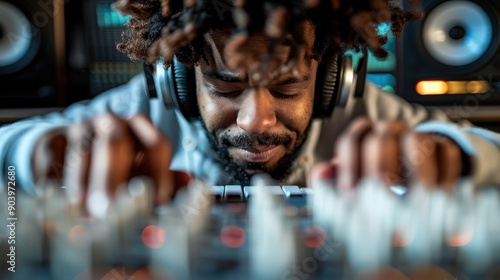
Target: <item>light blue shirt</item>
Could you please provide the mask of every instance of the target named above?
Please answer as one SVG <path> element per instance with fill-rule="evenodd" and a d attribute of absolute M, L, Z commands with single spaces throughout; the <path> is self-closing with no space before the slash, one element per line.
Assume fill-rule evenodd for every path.
<path fill-rule="evenodd" d="M 63 113 L 53 113 L 20 121 L 0 128 L 0 155 L 1 181 L 4 182 L 8 166 L 15 166 L 18 184 L 29 193 L 34 191 L 31 168 L 31 159 L 35 143 L 41 136 L 49 131 L 87 120 L 108 111 L 125 118 L 140 114 L 150 117 L 152 121 L 171 141 L 174 149 L 174 154 L 171 166 L 171 170 L 183 170 L 204 178 L 213 184 L 231 184 L 231 178 L 225 173 L 208 141 L 201 123 L 189 123 L 178 111 L 165 107 L 162 100 L 148 98 L 144 75 L 138 75 L 125 85 L 109 90 L 89 101 L 84 101 L 71 105 Z M 400 119 L 418 131 L 440 133 L 449 137 L 459 144 L 463 151 L 472 157 L 472 177 L 477 185 L 500 184 L 500 174 L 497 170 L 500 166 L 500 137 L 496 133 L 475 127 L 470 127 L 467 123 L 460 125 L 450 123 L 443 112 L 431 112 L 421 106 L 412 106 L 393 94 L 381 90 L 373 84 L 367 84 L 363 99 L 350 98 L 345 107 L 337 108 L 329 118 L 314 120 L 307 139 L 297 159 L 293 164 L 293 171 L 284 183 L 305 186 L 312 167 L 318 162 L 331 159 L 334 155 L 334 144 L 341 131 L 356 117 L 364 115 L 374 120 L 391 119 Z"/>

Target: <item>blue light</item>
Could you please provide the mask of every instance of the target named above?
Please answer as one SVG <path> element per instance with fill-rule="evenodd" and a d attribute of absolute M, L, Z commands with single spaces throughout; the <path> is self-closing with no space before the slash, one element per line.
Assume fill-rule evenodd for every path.
<path fill-rule="evenodd" d="M 98 3 L 96 9 L 98 25 L 100 28 L 107 27 L 119 27 L 124 25 L 130 18 L 130 16 L 123 16 L 117 11 L 113 7 L 112 2 L 102 2 Z"/>
<path fill-rule="evenodd" d="M 385 36 L 390 35 L 391 31 L 391 24 L 389 23 L 380 23 L 378 27 L 378 35 L 381 36 Z"/>

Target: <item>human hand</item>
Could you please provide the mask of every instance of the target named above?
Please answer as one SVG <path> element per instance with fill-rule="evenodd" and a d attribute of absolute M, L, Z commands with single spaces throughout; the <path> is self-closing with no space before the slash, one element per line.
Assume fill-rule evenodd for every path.
<path fill-rule="evenodd" d="M 412 130 L 401 121 L 383 121 L 373 122 L 367 118 L 362 118 L 354 121 L 341 136 L 335 145 L 336 157 L 328 163 L 319 164 L 314 170 L 311 177 L 312 181 L 320 179 L 325 180 L 335 179 L 337 187 L 342 190 L 352 190 L 363 177 L 376 178 L 387 186 L 407 184 L 411 182 L 418 182 L 427 187 L 440 187 L 451 190 L 462 174 L 462 153 L 460 147 L 452 140 L 446 136 L 430 133 L 419 133 Z"/>
<path fill-rule="evenodd" d="M 88 200 L 91 194 L 98 191 L 104 192 L 107 198 L 112 199 L 120 187 L 125 185 L 132 177 L 143 176 L 150 177 L 154 183 L 155 203 L 159 204 L 168 202 L 179 187 L 186 186 L 190 178 L 187 174 L 180 172 L 174 172 L 169 170 L 172 153 L 171 144 L 146 116 L 137 115 L 129 119 L 120 118 L 111 114 L 105 114 L 85 122 L 60 130 L 50 132 L 37 141 L 32 158 L 32 164 L 34 180 L 39 186 L 48 181 L 55 182 L 66 188 L 66 193 L 70 202 L 76 204 L 80 204 L 82 208 L 88 210 L 90 206 Z"/>

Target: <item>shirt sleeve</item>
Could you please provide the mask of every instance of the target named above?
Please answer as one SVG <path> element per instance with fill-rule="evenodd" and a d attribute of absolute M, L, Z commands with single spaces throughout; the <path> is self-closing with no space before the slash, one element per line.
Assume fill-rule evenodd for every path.
<path fill-rule="evenodd" d="M 13 166 L 16 170 L 16 181 L 18 188 L 30 193 L 34 193 L 34 185 L 32 180 L 31 163 L 31 159 L 34 147 L 39 138 L 50 131 L 64 128 L 71 124 L 82 122 L 98 115 L 107 112 L 126 118 L 136 114 L 142 114 L 149 115 L 149 100 L 147 94 L 143 75 L 138 75 L 132 79 L 126 84 L 103 93 L 97 96 L 93 99 L 76 103 L 70 106 L 60 113 L 51 113 L 44 116 L 38 116 L 0 127 L 0 182 L 5 182 L 7 171 L 9 166 Z"/>
<path fill-rule="evenodd" d="M 449 120 L 445 112 L 438 110 L 432 110 L 416 104 L 410 104 L 398 96 L 378 89 L 375 85 L 369 84 L 365 93 L 365 97 L 363 101 L 366 113 L 370 118 L 375 120 L 390 119 L 398 119 L 403 121 L 418 132 L 432 133 L 436 133 L 444 135 L 448 137 L 458 144 L 464 153 L 470 157 L 471 161 L 471 178 L 476 186 L 500 185 L 500 172 L 497 171 L 500 164 L 500 134 L 482 128 L 476 127 L 466 121 L 462 121 L 455 123 Z"/>

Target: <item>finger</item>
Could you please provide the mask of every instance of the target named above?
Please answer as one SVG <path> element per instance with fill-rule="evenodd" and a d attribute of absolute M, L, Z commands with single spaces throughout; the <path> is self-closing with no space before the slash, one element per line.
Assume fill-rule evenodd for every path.
<path fill-rule="evenodd" d="M 385 121 L 376 123 L 372 132 L 367 135 L 363 141 L 362 146 L 362 176 L 376 178 L 382 181 L 387 187 L 395 184 L 401 184 L 403 179 L 400 173 L 401 157 L 400 139 L 402 134 L 406 127 L 403 122 L 391 121 Z"/>
<path fill-rule="evenodd" d="M 169 170 L 172 154 L 172 149 L 171 144 L 154 126 L 149 119 L 140 115 L 132 117 L 129 121 L 129 125 L 132 131 L 137 138 L 144 152 L 144 165 L 148 168 L 147 172 L 154 180 L 156 187 L 156 203 L 161 204 L 169 201 L 176 189 L 174 173 Z"/>
<path fill-rule="evenodd" d="M 66 136 L 66 129 L 59 129 L 51 132 L 41 137 L 35 145 L 32 161 L 33 172 L 33 176 L 35 184 L 42 184 L 48 180 L 54 181 L 58 184 L 62 184 L 63 176 L 64 156 L 67 143 Z"/>
<path fill-rule="evenodd" d="M 92 122 L 95 136 L 93 141 L 89 179 L 89 191 L 87 205 L 90 211 L 92 206 L 99 207 L 100 211 L 106 210 L 102 205 L 108 202 L 103 200 L 112 198 L 117 188 L 128 181 L 135 151 L 134 142 L 131 134 L 125 121 L 118 118 L 110 114 L 107 114 L 96 118 Z M 92 213 L 90 214 L 99 215 L 104 213 Z"/>
<path fill-rule="evenodd" d="M 174 179 L 174 183 L 173 185 L 174 189 L 173 193 L 169 199 L 173 199 L 181 189 L 187 188 L 189 184 L 193 177 L 188 173 L 181 171 L 172 171 Z M 163 203 L 165 202 L 160 202 Z"/>
<path fill-rule="evenodd" d="M 363 178 L 379 178 L 379 174 L 382 170 L 381 165 L 381 149 L 383 149 L 383 143 L 380 138 L 376 133 L 372 132 L 367 134 L 362 141 L 360 145 L 361 157 L 360 164 L 361 162 L 360 177 Z"/>
<path fill-rule="evenodd" d="M 191 175 L 185 172 L 181 171 L 173 171 L 175 180 L 175 185 L 177 188 L 184 187 L 188 186 L 189 182 L 191 181 L 192 177 Z"/>
<path fill-rule="evenodd" d="M 365 136 L 372 128 L 372 124 L 370 120 L 366 118 L 362 118 L 357 120 L 356 120 L 340 138 L 337 143 L 336 148 L 336 152 L 339 163 L 338 166 L 338 187 L 343 190 L 350 190 L 354 188 L 361 175 L 361 157 L 359 148 L 362 140 Z"/>
<path fill-rule="evenodd" d="M 459 178 L 461 174 L 462 168 L 461 150 L 457 144 L 447 137 L 440 137 L 439 141 L 437 141 L 437 160 L 439 168 L 438 177 L 438 181 L 439 185 L 447 189 L 451 190 Z"/>
<path fill-rule="evenodd" d="M 334 185 L 334 181 L 336 177 L 337 172 L 337 168 L 336 164 L 332 163 L 328 163 L 324 162 L 325 163 L 320 163 L 315 166 L 311 172 L 311 175 L 308 181 L 308 186 L 313 187 L 319 182 L 326 182 L 332 185 L 333 186 Z"/>
<path fill-rule="evenodd" d="M 92 147 L 92 143 L 94 136 L 92 126 L 86 122 L 70 127 L 67 134 L 68 144 L 66 150 L 65 157 L 63 185 L 66 186 L 66 194 L 68 199 L 71 204 L 80 204 L 81 207 L 84 207 L 87 193 L 87 187 L 89 182 L 90 162 Z"/>
<path fill-rule="evenodd" d="M 431 134 L 425 134 L 412 132 L 404 136 L 403 142 L 404 146 L 403 150 L 405 159 L 404 161 L 407 167 L 408 173 L 410 180 L 419 182 L 428 187 L 435 187 L 438 182 L 438 172 L 436 143 L 433 139 Z"/>

